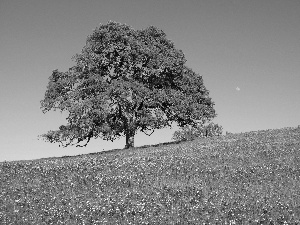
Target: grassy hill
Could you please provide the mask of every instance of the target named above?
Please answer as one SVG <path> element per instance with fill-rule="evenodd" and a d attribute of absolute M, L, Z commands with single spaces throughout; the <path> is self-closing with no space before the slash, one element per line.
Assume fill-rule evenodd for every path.
<path fill-rule="evenodd" d="M 300 127 L 235 134 L 185 142 L 120 150 L 68 157 L 43 159 L 28 161 L 0 162 L 0 224 L 163 224 L 300 224 Z"/>

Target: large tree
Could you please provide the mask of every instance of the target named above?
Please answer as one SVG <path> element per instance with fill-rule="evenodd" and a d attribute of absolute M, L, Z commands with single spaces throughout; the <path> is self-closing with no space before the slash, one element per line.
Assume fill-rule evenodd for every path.
<path fill-rule="evenodd" d="M 65 72 L 53 71 L 50 77 L 45 96 L 41 103 L 41 108 L 44 113 L 51 110 L 68 111 L 67 124 L 60 126 L 58 130 L 41 135 L 46 141 L 61 143 L 64 147 L 69 145 L 86 146 L 91 138 L 100 138 L 113 141 L 122 136 L 126 137 L 125 148 L 134 147 L 134 135 L 139 130 L 150 136 L 155 129 L 165 128 L 175 122 L 182 127 L 189 124 L 194 126 L 199 122 L 208 121 L 215 117 L 214 104 L 209 96 L 208 90 L 204 86 L 202 77 L 194 72 L 185 65 L 186 61 L 182 51 L 176 49 L 173 43 L 166 38 L 166 34 L 161 30 L 153 26 L 140 30 L 135 30 L 129 26 L 111 21 L 105 25 L 101 25 L 89 36 L 81 53 L 74 56 L 75 65 Z"/>

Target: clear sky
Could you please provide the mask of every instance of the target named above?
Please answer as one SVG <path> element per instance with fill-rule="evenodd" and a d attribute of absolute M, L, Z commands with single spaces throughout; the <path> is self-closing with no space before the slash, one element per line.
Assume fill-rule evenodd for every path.
<path fill-rule="evenodd" d="M 223 126 L 224 131 L 234 132 L 232 133 L 300 126 L 300 0 L 294 0 L 90 0 L 0 0 L 0 161 L 24 160 L 82 154 L 117 148 L 123 148 L 125 144 L 124 138 L 114 143 L 95 139 L 85 148 L 59 148 L 57 144 L 51 144 L 37 139 L 38 135 L 58 129 L 59 125 L 65 124 L 66 115 L 59 112 L 41 113 L 40 102 L 44 96 L 49 77 L 54 69 L 65 71 L 75 64 L 70 58 L 80 51 L 85 44 L 86 38 L 100 23 L 105 24 L 110 20 L 127 24 L 136 29 L 141 29 L 151 25 L 161 28 L 174 43 L 176 47 L 184 52 L 187 60 L 187 65 L 203 77 L 205 86 L 210 92 L 210 96 L 215 103 L 215 108 L 218 115 L 214 121 Z M 137 133 L 135 140 L 136 146 L 170 141 L 176 127 L 172 130 L 168 129 L 156 131 L 151 137 Z"/>

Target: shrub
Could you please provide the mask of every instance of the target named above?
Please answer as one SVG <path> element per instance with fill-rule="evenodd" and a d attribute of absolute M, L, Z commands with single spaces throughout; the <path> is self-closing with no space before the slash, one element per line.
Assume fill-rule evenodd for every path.
<path fill-rule="evenodd" d="M 210 123 L 206 125 L 198 125 L 197 127 L 193 127 L 189 125 L 187 125 L 179 130 L 174 132 L 172 139 L 178 141 L 183 141 L 194 140 L 195 138 L 202 137 L 209 137 L 218 136 L 222 135 L 223 130 L 222 126 L 212 123 Z"/>

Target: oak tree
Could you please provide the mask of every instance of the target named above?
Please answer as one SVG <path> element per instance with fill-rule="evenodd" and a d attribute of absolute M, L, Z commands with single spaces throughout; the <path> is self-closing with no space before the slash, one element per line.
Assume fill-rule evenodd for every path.
<path fill-rule="evenodd" d="M 138 130 L 150 136 L 155 129 L 161 129 L 175 122 L 182 127 L 188 124 L 192 125 L 215 118 L 214 104 L 209 96 L 209 92 L 204 86 L 202 76 L 198 75 L 185 65 L 186 60 L 182 51 L 175 48 L 174 43 L 166 38 L 166 34 L 161 30 L 153 26 L 140 30 L 136 30 L 127 25 L 110 21 L 105 25 L 99 25 L 87 39 L 86 43 L 81 52 L 73 57 L 75 65 L 65 72 L 54 70 L 50 76 L 45 96 L 41 103 L 41 108 L 44 113 L 51 110 L 68 111 L 67 125 L 61 125 L 58 130 L 50 131 L 40 136 L 45 140 L 52 143 L 59 142 L 65 147 L 69 145 L 86 146 L 91 138 L 99 138 L 112 141 L 122 136 L 126 137 L 125 148 L 134 147 L 134 136 Z"/>

